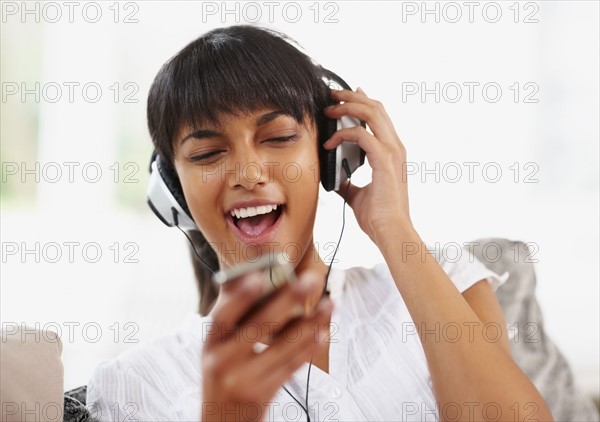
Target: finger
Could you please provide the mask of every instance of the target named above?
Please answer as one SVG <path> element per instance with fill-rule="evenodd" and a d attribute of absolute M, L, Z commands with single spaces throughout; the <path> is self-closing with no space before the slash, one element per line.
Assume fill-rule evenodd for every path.
<path fill-rule="evenodd" d="M 384 109 L 381 103 L 371 104 L 367 104 L 354 101 L 329 106 L 324 109 L 324 114 L 331 119 L 336 119 L 346 115 L 352 116 L 365 121 L 374 134 L 381 142 L 389 144 L 401 142 L 396 134 L 393 124 Z"/>
<path fill-rule="evenodd" d="M 223 303 L 213 312 L 212 332 L 207 335 L 205 347 L 209 348 L 217 344 L 225 342 L 230 335 L 235 331 L 238 321 L 261 295 L 263 279 L 263 275 L 258 272 L 253 272 L 229 283 L 236 283 L 230 287 Z"/>
<path fill-rule="evenodd" d="M 330 138 L 323 144 L 324 148 L 330 150 L 335 148 L 343 142 L 355 142 L 368 154 L 375 155 L 383 152 L 383 148 L 381 143 L 377 138 L 366 131 L 366 129 L 361 126 L 353 126 L 355 127 L 341 129 L 334 132 Z"/>
<path fill-rule="evenodd" d="M 358 88 L 357 91 L 348 90 L 344 89 L 342 90 L 338 90 L 332 89 L 331 94 L 332 98 L 337 101 L 352 101 L 361 103 L 366 104 L 370 104 L 375 102 L 367 96 L 361 88 Z M 358 91 L 361 90 L 362 92 Z"/>
<path fill-rule="evenodd" d="M 323 144 L 324 148 L 329 149 L 334 149 L 343 142 L 355 142 L 364 150 L 367 156 L 370 167 L 375 170 L 380 169 L 389 161 L 391 157 L 395 156 L 395 152 L 381 142 L 374 136 L 369 133 L 361 126 L 341 129 L 335 132 L 328 141 Z"/>
<path fill-rule="evenodd" d="M 321 306 L 315 314 L 308 318 L 303 319 L 304 323 L 299 322 L 295 325 L 298 331 L 305 334 L 298 339 L 280 337 L 269 347 L 261 353 L 253 353 L 251 357 L 246 359 L 242 362 L 238 360 L 234 371 L 232 365 L 227 365 L 224 380 L 240 389 L 247 388 L 264 390 L 271 389 L 275 391 L 281 386 L 282 380 L 277 383 L 267 379 L 272 372 L 284 368 L 288 376 L 301 366 L 322 344 L 315 340 L 319 333 L 315 333 L 314 326 L 325 328 L 331 316 L 331 301 L 328 297 L 325 307 Z M 225 362 L 223 357 L 219 356 L 218 361 Z"/>
<path fill-rule="evenodd" d="M 353 204 L 357 194 L 359 193 L 362 188 L 358 187 L 354 185 L 348 179 L 340 184 L 339 190 L 335 191 L 340 197 L 345 198 L 349 206 L 353 208 Z"/>
<path fill-rule="evenodd" d="M 218 347 L 218 361 L 237 361 L 245 359 L 248 355 L 253 353 L 254 347 L 257 342 L 268 343 L 293 319 L 305 314 L 305 309 L 310 297 L 321 294 L 323 287 L 320 277 L 317 272 L 305 272 L 299 278 L 298 282 L 294 284 L 286 284 L 265 299 L 264 303 L 260 303 L 258 309 L 251 310 L 259 301 L 255 301 L 239 323 L 229 330 L 230 334 L 222 345 Z M 234 336 L 231 331 L 235 332 Z"/>
<path fill-rule="evenodd" d="M 278 333 L 282 329 L 292 320 L 306 314 L 311 310 L 307 307 L 315 302 L 322 293 L 324 282 L 320 274 L 313 271 L 307 271 L 299 276 L 298 282 L 292 285 L 285 286 L 276 292 L 257 310 L 248 316 L 244 318 L 240 328 L 243 330 L 245 325 L 250 325 L 254 327 L 264 327 L 260 334 L 265 337 L 265 340 L 272 340 L 268 337 Z"/>
<path fill-rule="evenodd" d="M 261 367 L 254 359 L 243 363 L 237 367 L 235 372 L 228 372 L 222 381 L 242 392 L 251 392 L 256 397 L 273 397 L 285 381 L 314 355 L 322 352 L 326 345 L 326 343 L 313 342 L 297 348 L 291 357 L 278 365 L 274 373 Z M 263 364 L 271 366 L 268 361 Z"/>
<path fill-rule="evenodd" d="M 275 387 L 276 392 L 284 382 L 288 381 L 297 370 L 310 361 L 313 356 L 321 354 L 326 350 L 327 344 L 324 342 L 314 342 L 313 342 L 297 350 L 286 360 L 279 365 L 272 371 L 268 372 L 264 380 L 267 387 Z"/>
<path fill-rule="evenodd" d="M 289 366 L 297 366 L 294 370 L 310 358 L 311 353 L 324 346 L 329 334 L 328 326 L 333 308 L 333 304 L 330 298 L 324 298 L 317 307 L 316 313 L 311 318 L 304 318 L 302 322 L 294 324 L 295 329 L 290 329 L 289 336 L 281 336 L 269 347 L 258 355 L 256 359 L 256 366 L 254 370 L 254 376 L 264 379 L 270 379 L 281 382 L 293 372 Z"/>

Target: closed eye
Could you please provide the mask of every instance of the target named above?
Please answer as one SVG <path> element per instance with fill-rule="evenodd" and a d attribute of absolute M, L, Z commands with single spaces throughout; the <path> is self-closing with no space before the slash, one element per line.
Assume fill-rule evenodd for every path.
<path fill-rule="evenodd" d="M 270 138 L 265 140 L 264 142 L 271 142 L 280 143 L 287 142 L 291 142 L 296 140 L 298 135 L 297 134 L 293 134 L 295 135 L 292 135 L 284 137 Z"/>
<path fill-rule="evenodd" d="M 214 157 L 224 151 L 218 150 L 216 151 L 212 151 L 208 153 L 190 157 L 190 162 L 197 162 L 206 161 Z M 262 142 L 284 143 L 296 141 L 299 134 L 295 134 L 290 136 L 271 138 L 267 139 Z"/>
<path fill-rule="evenodd" d="M 211 152 L 191 157 L 190 156 L 190 161 L 193 162 L 195 162 L 204 161 L 221 153 L 223 151 L 213 151 Z"/>

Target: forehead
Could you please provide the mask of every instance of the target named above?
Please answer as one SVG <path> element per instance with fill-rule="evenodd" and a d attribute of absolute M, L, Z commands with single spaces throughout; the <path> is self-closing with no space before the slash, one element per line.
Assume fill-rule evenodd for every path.
<path fill-rule="evenodd" d="M 308 114 L 305 114 L 302 121 L 298 121 L 296 117 L 288 111 L 283 110 L 276 107 L 267 107 L 269 106 L 248 110 L 237 110 L 220 112 L 216 113 L 214 119 L 200 117 L 189 126 L 200 127 L 226 127 L 227 125 L 241 121 L 247 121 L 257 126 L 269 123 L 274 120 L 281 119 L 291 119 L 303 123 L 308 124 L 313 121 L 313 117 Z"/>
<path fill-rule="evenodd" d="M 258 110 L 236 112 L 222 113 L 218 114 L 216 121 L 208 121 L 200 123 L 200 127 L 206 127 L 211 126 L 225 129 L 229 126 L 241 123 L 247 124 L 250 126 L 259 127 L 275 121 L 287 121 L 291 120 L 295 122 L 296 120 L 293 116 L 281 110 L 278 110 L 274 108 L 263 108 Z"/>
<path fill-rule="evenodd" d="M 246 127 L 258 129 L 262 126 L 275 122 L 291 123 L 304 126 L 309 130 L 316 128 L 316 123 L 311 116 L 305 115 L 303 121 L 298 122 L 294 116 L 281 110 L 273 108 L 261 108 L 256 110 L 246 111 L 223 112 L 216 114 L 216 119 L 203 119 L 199 118 L 193 123 L 182 124 L 174 140 L 175 145 L 179 145 L 186 137 L 195 132 L 202 131 L 208 131 L 220 133 L 225 133 L 233 127 L 243 125 Z"/>

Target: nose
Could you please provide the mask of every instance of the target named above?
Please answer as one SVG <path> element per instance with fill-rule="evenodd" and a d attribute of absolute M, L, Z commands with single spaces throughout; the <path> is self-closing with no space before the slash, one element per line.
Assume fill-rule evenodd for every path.
<path fill-rule="evenodd" d="M 268 171 L 259 156 L 255 151 L 247 150 L 239 153 L 230 166 L 232 167 L 231 171 L 227 171 L 228 175 L 228 183 L 230 187 L 235 188 L 239 186 L 247 190 L 251 190 L 255 188 L 256 185 L 265 185 L 268 181 Z"/>

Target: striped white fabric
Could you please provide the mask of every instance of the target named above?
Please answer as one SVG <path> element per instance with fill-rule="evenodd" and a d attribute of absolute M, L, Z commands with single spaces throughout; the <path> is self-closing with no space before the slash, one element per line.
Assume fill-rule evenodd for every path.
<path fill-rule="evenodd" d="M 310 379 L 309 408 L 312 421 L 365 421 L 369 420 L 438 421 L 440 409 L 436 408 L 435 401 L 423 348 L 405 304 L 396 287 L 386 264 L 382 263 L 372 268 L 331 269 L 329 284 L 330 296 L 335 306 L 332 316 L 332 331 L 329 360 L 329 374 L 312 365 Z M 193 314 L 178 332 L 151 342 L 138 345 L 120 356 L 97 367 L 88 385 L 88 405 L 101 421 L 200 421 L 202 389 L 200 362 L 203 343 L 212 318 Z M 501 276 L 489 270 L 464 248 L 459 255 L 444 259 L 444 254 L 435 257 L 461 293 L 484 278 L 496 289 L 508 279 L 508 272 Z M 283 388 L 270 402 L 268 414 L 260 415 L 262 421 L 305 421 L 307 415 Z M 284 385 L 304 405 L 308 366 L 306 362 Z M 440 327 L 429 335 L 432 341 L 437 336 L 457 336 L 456 327 Z M 244 410 L 248 420 L 256 416 L 256 408 L 251 406 Z M 468 335 L 468 327 L 463 327 L 462 335 Z"/>

